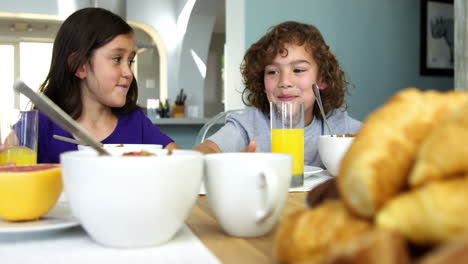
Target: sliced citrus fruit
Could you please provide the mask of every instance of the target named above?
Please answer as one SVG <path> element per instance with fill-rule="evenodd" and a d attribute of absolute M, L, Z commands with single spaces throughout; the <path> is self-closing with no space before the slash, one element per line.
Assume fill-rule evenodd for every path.
<path fill-rule="evenodd" d="M 0 166 L 0 217 L 9 221 L 18 221 L 35 220 L 47 213 L 56 203 L 61 193 L 63 188 L 61 176 L 61 168 L 59 164 L 38 164 L 34 165 L 22 165 Z"/>
<path fill-rule="evenodd" d="M 18 165 L 25 165 L 36 164 L 37 162 L 37 153 L 31 149 L 26 147 L 20 146 L 13 146 L 15 147 L 10 147 L 2 151 L 0 151 L 0 164 L 3 164 L 9 162 L 13 162 Z"/>

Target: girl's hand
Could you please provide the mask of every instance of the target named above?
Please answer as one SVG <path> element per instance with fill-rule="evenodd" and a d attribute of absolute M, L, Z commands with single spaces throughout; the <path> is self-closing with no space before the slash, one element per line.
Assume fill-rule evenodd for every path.
<path fill-rule="evenodd" d="M 308 205 L 310 208 L 314 207 L 319 204 L 323 201 L 327 199 L 338 199 L 339 197 L 339 193 L 336 184 L 336 177 L 329 179 L 318 185 L 307 193 L 306 201 Z"/>
<path fill-rule="evenodd" d="M 243 150 L 240 152 L 256 152 L 256 144 L 255 140 L 250 140 L 249 145 Z"/>

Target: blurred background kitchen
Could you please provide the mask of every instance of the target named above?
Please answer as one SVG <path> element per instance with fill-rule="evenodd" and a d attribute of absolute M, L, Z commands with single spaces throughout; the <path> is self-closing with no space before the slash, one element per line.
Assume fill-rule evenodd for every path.
<path fill-rule="evenodd" d="M 210 118 L 223 111 L 244 108 L 241 99 L 242 84 L 239 67 L 245 50 L 273 25 L 286 20 L 296 20 L 317 26 L 336 55 L 350 81 L 354 84 L 347 98 L 350 114 L 361 121 L 397 91 L 406 87 L 413 86 L 424 90 L 433 89 L 444 91 L 466 87 L 465 53 L 464 42 L 466 18 L 466 4 L 464 0 L 455 0 L 455 38 L 463 45 L 455 46 L 455 75 L 420 75 L 420 20 L 422 0 L 356 0 L 350 1 L 330 0 L 204 0 L 26 0 L 0 0 L 0 107 L 26 107 L 27 100 L 14 93 L 12 87 L 15 79 L 20 78 L 36 89 L 45 78 L 49 67 L 53 40 L 61 22 L 74 11 L 82 7 L 94 6 L 106 8 L 122 16 L 135 28 L 138 52 L 136 64 L 134 70 L 139 86 L 139 106 L 151 108 L 148 113 L 157 125 L 174 139 L 182 148 L 191 148 L 200 129 Z M 159 118 L 153 109 L 166 104 L 172 108 L 177 100 L 178 118 Z"/>

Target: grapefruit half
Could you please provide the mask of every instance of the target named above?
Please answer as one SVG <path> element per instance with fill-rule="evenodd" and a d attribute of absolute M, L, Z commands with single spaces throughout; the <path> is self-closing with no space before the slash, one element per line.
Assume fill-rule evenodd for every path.
<path fill-rule="evenodd" d="M 37 164 L 35 165 L 22 165 L 0 166 L 0 217 L 9 221 L 20 221 L 35 220 L 42 216 L 52 209 L 56 203 L 61 193 L 63 188 L 61 176 L 61 168 L 59 164 Z"/>

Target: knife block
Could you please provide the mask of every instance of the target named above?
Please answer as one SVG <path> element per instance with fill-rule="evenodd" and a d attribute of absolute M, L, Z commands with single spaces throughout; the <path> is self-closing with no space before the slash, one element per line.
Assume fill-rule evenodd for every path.
<path fill-rule="evenodd" d="M 172 107 L 172 111 L 170 113 L 170 117 L 173 118 L 184 118 L 185 116 L 185 107 L 186 106 L 182 105 L 173 104 Z"/>

